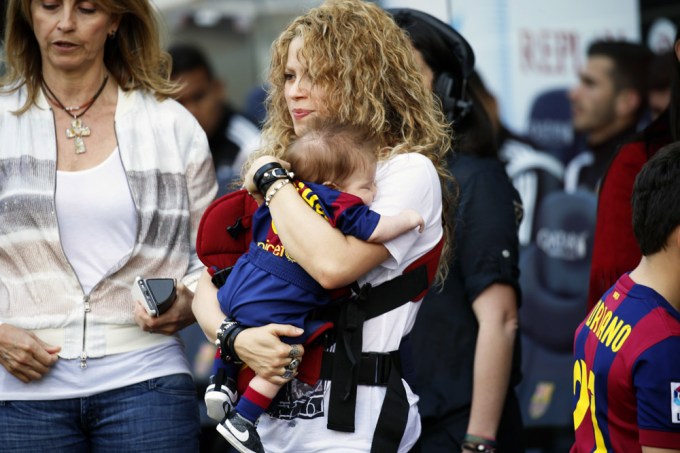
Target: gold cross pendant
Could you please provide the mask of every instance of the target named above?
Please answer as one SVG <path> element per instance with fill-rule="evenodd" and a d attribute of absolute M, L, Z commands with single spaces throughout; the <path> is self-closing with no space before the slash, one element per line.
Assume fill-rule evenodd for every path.
<path fill-rule="evenodd" d="M 90 136 L 91 133 L 89 127 L 82 125 L 82 120 L 78 118 L 74 118 L 70 128 L 66 129 L 66 134 L 67 138 L 75 138 L 75 154 L 81 154 L 86 152 L 85 143 L 84 145 L 83 137 Z"/>

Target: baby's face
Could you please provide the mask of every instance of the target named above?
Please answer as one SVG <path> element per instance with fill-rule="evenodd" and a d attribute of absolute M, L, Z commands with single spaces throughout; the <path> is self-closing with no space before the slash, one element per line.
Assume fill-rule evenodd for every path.
<path fill-rule="evenodd" d="M 341 184 L 339 184 L 339 190 L 359 197 L 365 205 L 370 205 L 374 199 L 377 191 L 377 187 L 375 183 L 376 169 L 376 163 L 367 168 L 363 168 L 355 172 Z"/>

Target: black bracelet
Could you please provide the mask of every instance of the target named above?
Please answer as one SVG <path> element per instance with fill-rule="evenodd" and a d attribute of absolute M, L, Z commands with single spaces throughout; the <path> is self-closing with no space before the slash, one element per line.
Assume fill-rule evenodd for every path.
<path fill-rule="evenodd" d="M 293 177 L 295 175 L 282 168 L 273 168 L 273 169 L 266 171 L 260 179 L 259 181 L 258 190 L 265 198 L 269 189 L 275 182 L 285 180 L 290 181 Z"/>
<path fill-rule="evenodd" d="M 226 339 L 227 345 L 229 352 L 234 359 L 235 363 L 244 363 L 240 358 L 236 352 L 234 345 L 237 335 L 241 333 L 246 327 L 239 324 L 231 330 L 228 334 Z"/>
<path fill-rule="evenodd" d="M 266 194 L 266 190 L 264 193 L 260 188 L 262 179 L 267 171 L 276 168 L 283 168 L 280 163 L 276 162 L 271 162 L 266 164 L 265 164 L 256 171 L 253 177 L 253 183 L 258 190 L 263 196 Z"/>
<path fill-rule="evenodd" d="M 233 349 L 233 339 L 229 339 L 233 337 L 233 338 L 245 328 L 238 323 L 238 322 L 230 318 L 226 318 L 217 330 L 217 339 L 216 344 L 220 349 L 220 357 L 224 362 L 229 363 L 241 364 L 242 362 L 236 353 Z"/>

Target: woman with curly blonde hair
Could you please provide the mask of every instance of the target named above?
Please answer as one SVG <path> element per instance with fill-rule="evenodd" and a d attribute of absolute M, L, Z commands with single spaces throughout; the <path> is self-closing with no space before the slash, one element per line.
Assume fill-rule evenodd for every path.
<path fill-rule="evenodd" d="M 354 283 L 375 286 L 404 274 L 404 269 L 438 245 L 444 236 L 442 195 L 449 177 L 444 165 L 451 141 L 444 117 L 417 70 L 409 40 L 386 12 L 372 3 L 356 0 L 330 0 L 294 20 L 273 44 L 267 119 L 263 133 L 264 148 L 252 159 L 243 181 L 249 192 L 266 200 L 277 232 L 288 256 L 295 260 L 325 289 L 338 288 Z M 370 244 L 342 234 L 316 213 L 289 183 L 288 164 L 282 160 L 286 148 L 295 138 L 303 135 L 318 118 L 327 118 L 370 131 L 379 163 L 376 180 L 378 193 L 371 208 L 383 215 L 391 215 L 410 208 L 419 212 L 425 220 L 424 232 L 410 231 L 384 244 Z M 329 407 L 333 384 L 323 377 L 313 386 L 294 379 L 284 387 L 265 416 L 260 417 L 258 428 L 265 451 L 368 451 L 375 447 L 374 433 L 378 436 L 382 406 L 387 392 L 384 385 L 358 385 L 356 392 L 348 391 L 346 399 L 357 399 L 350 426 L 335 422 L 333 404 Z M 289 325 L 239 326 L 222 314 L 208 273 L 203 274 L 194 301 L 194 313 L 209 339 L 228 338 L 220 345 L 229 349 L 227 356 L 240 358 L 258 374 L 277 385 L 289 381 L 304 351 L 301 345 L 284 344 L 278 337 L 298 337 L 302 330 Z M 362 356 L 395 354 L 410 331 L 420 304 L 409 302 L 363 323 Z M 402 428 L 391 434 L 392 447 L 381 451 L 408 451 L 418 438 L 420 430 L 415 394 L 399 379 L 400 393 L 407 405 Z M 254 427 L 226 425 L 234 438 L 250 438 Z"/>

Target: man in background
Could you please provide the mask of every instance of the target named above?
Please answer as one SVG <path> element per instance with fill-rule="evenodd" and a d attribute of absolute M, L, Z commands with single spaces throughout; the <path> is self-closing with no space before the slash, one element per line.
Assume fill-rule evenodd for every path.
<path fill-rule="evenodd" d="M 591 266 L 588 307 L 589 311 L 599 301 L 599 297 L 613 284 L 620 275 L 634 268 L 641 258 L 641 251 L 635 239 L 632 228 L 631 197 L 636 176 L 644 164 L 662 147 L 674 141 L 680 140 L 680 27 L 675 38 L 673 53 L 674 65 L 667 70 L 671 79 L 671 99 L 665 111 L 642 131 L 634 136 L 620 147 L 602 179 L 598 200 L 598 207 Z"/>
<path fill-rule="evenodd" d="M 225 87 L 221 80 L 216 77 L 205 55 L 198 47 L 188 44 L 175 44 L 168 50 L 173 60 L 171 78 L 184 84 L 176 99 L 194 115 L 206 133 L 213 158 L 219 186 L 218 196 L 232 190 L 231 183 L 239 178 L 241 167 L 250 153 L 260 145 L 260 132 L 258 127 L 228 104 Z"/>
<path fill-rule="evenodd" d="M 572 107 L 572 121 L 575 132 L 585 135 L 587 150 L 575 156 L 570 162 L 565 173 L 565 189 L 582 188 L 593 191 L 597 190 L 601 178 L 614 155 L 619 144 L 635 132 L 646 111 L 647 105 L 647 69 L 652 57 L 651 51 L 639 44 L 623 41 L 596 41 L 588 48 L 586 65 L 579 73 L 580 83 L 570 91 L 569 96 Z"/>

